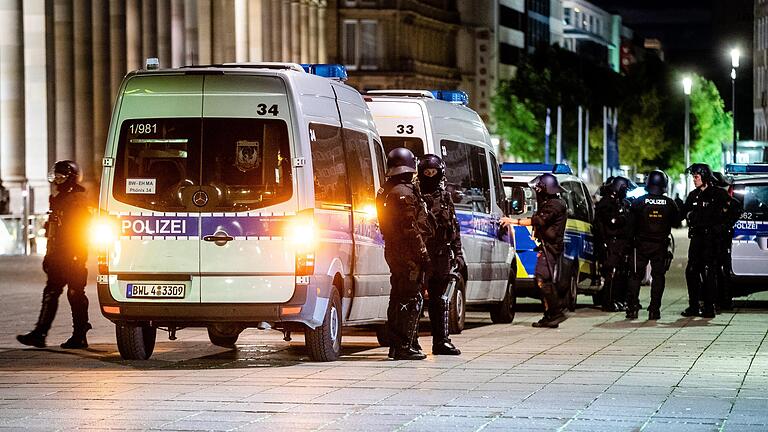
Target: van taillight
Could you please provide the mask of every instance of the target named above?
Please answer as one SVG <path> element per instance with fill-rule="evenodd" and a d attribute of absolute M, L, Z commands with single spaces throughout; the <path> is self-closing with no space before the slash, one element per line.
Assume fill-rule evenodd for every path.
<path fill-rule="evenodd" d="M 295 270 L 296 276 L 311 276 L 314 272 L 315 259 L 314 252 L 301 252 L 303 253 L 296 252 L 296 259 Z"/>
<path fill-rule="evenodd" d="M 108 262 L 107 256 L 108 255 L 99 253 L 97 257 L 98 270 L 98 274 L 101 275 L 108 275 L 109 273 Z"/>

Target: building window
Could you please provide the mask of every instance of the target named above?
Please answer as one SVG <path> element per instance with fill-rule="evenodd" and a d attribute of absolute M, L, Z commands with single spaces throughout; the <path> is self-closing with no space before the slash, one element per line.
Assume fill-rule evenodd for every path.
<path fill-rule="evenodd" d="M 344 20 L 342 30 L 342 51 L 343 61 L 346 67 L 351 70 L 361 69 L 368 70 L 378 69 L 378 22 L 374 20 Z"/>
<path fill-rule="evenodd" d="M 565 25 L 571 25 L 572 23 L 572 9 L 570 8 L 564 8 L 563 15 L 563 21 Z"/>
<path fill-rule="evenodd" d="M 377 6 L 377 1 L 375 0 L 344 0 L 344 6 L 349 7 L 373 7 Z"/>

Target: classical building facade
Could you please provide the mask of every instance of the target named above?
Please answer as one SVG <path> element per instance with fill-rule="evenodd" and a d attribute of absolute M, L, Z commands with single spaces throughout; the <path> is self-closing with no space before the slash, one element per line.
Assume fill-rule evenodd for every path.
<path fill-rule="evenodd" d="M 329 41 L 326 36 L 336 30 L 328 27 L 327 1 L 321 0 L 0 0 L 0 178 L 11 191 L 11 211 L 21 213 L 22 189 L 28 186 L 32 198 L 31 212 L 46 212 L 48 195 L 47 170 L 58 159 L 74 159 L 81 165 L 86 183 L 95 199 L 112 106 L 122 77 L 128 72 L 142 67 L 146 57 L 158 57 L 161 67 L 231 62 L 276 61 L 318 63 L 327 61 Z"/>
<path fill-rule="evenodd" d="M 768 141 L 768 0 L 755 0 L 753 44 L 752 62 L 753 66 L 753 104 L 754 126 L 754 139 L 760 141 Z"/>

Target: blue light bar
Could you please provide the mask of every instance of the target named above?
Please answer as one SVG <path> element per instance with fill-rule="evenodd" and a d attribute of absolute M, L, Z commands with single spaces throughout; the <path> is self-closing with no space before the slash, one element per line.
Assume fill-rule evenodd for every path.
<path fill-rule="evenodd" d="M 464 106 L 468 105 L 469 101 L 468 95 L 465 92 L 457 90 L 431 90 L 431 92 L 436 99 L 446 101 L 452 103 L 464 105 Z"/>
<path fill-rule="evenodd" d="M 327 78 L 345 81 L 349 78 L 345 67 L 340 64 L 301 64 L 302 68 L 308 73 Z"/>
<path fill-rule="evenodd" d="M 725 170 L 726 174 L 768 174 L 768 164 L 727 164 Z"/>
<path fill-rule="evenodd" d="M 504 162 L 500 167 L 502 172 L 523 172 L 565 174 L 572 175 L 573 173 L 571 169 L 568 165 L 564 164 L 527 163 Z"/>

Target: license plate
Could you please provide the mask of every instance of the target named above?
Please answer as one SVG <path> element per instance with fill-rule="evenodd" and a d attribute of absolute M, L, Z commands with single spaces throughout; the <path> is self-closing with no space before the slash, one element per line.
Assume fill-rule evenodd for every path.
<path fill-rule="evenodd" d="M 126 297 L 131 298 L 184 298 L 185 290 L 185 284 L 127 284 Z"/>

